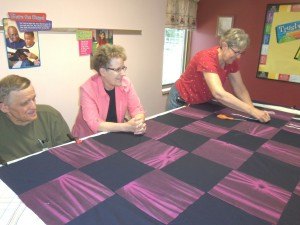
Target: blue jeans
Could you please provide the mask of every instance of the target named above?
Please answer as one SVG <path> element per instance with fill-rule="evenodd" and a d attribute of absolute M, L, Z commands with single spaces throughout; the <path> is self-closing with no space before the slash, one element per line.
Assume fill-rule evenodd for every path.
<path fill-rule="evenodd" d="M 33 63 L 27 59 L 25 60 L 23 60 L 21 66 L 21 68 L 24 68 L 33 66 Z"/>
<path fill-rule="evenodd" d="M 167 100 L 167 110 L 169 110 L 177 108 L 182 106 L 185 105 L 183 102 L 180 102 L 176 99 L 180 98 L 179 92 L 178 91 L 175 86 L 175 84 L 173 84 L 170 90 Z"/>

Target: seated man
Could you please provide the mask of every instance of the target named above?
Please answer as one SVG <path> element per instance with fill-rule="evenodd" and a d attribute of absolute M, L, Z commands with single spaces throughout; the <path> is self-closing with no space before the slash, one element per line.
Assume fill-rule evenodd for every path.
<path fill-rule="evenodd" d="M 45 148 L 47 148 L 62 144 L 69 141 L 68 135 L 70 132 L 69 128 L 62 116 L 58 111 L 51 107 L 46 105 L 36 105 L 36 96 L 35 91 L 29 79 L 15 75 L 9 75 L 0 80 L 0 158 L 4 161 L 10 161 L 39 151 Z"/>

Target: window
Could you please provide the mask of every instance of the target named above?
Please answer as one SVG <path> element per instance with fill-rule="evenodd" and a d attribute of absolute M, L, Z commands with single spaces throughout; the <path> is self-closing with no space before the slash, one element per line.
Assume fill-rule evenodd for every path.
<path fill-rule="evenodd" d="M 182 29 L 178 29 L 166 28 L 165 31 L 164 49 L 163 62 L 163 68 L 162 85 L 165 87 L 169 85 L 174 83 L 179 77 L 185 68 L 186 61 L 188 36 L 189 31 Z"/>

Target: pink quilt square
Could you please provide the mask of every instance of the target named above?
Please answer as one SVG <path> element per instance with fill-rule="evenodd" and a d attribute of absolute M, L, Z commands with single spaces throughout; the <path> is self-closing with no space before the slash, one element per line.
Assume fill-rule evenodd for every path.
<path fill-rule="evenodd" d="M 59 225 L 64 224 L 70 221 L 114 194 L 112 191 L 103 185 L 85 174 L 78 171 L 74 171 L 64 175 L 50 182 L 46 183 L 20 195 L 20 199 L 30 208 L 47 224 Z"/>
<path fill-rule="evenodd" d="M 253 153 L 241 147 L 234 145 L 221 141 L 213 139 L 211 139 L 196 149 L 191 153 L 193 153 L 202 157 L 223 165 L 233 169 L 236 169 L 240 167 Z"/>
<path fill-rule="evenodd" d="M 226 134 L 229 130 L 223 127 L 220 127 L 216 125 L 199 120 L 199 121 L 194 122 L 182 128 L 184 130 L 188 131 L 205 136 L 206 137 L 215 138 L 215 139 L 222 135 Z"/>
<path fill-rule="evenodd" d="M 187 107 L 177 110 L 173 111 L 172 113 L 186 117 L 189 117 L 195 119 L 199 119 L 199 120 L 211 114 L 210 112 L 204 111 L 202 110 L 189 107 Z"/>
<path fill-rule="evenodd" d="M 277 224 L 278 221 L 288 201 L 291 196 L 291 193 L 281 188 L 264 181 L 237 171 L 233 171 L 227 176 L 208 193 L 218 198 L 245 211 L 250 214 L 267 221 L 273 224 Z"/>
<path fill-rule="evenodd" d="M 233 127 L 233 129 L 250 135 L 259 137 L 267 139 L 270 139 L 280 130 L 277 128 L 269 126 L 259 123 L 252 123 L 246 122 L 242 122 Z"/>
<path fill-rule="evenodd" d="M 151 121 L 146 121 L 147 129 L 145 134 L 144 135 L 153 139 L 157 140 L 177 130 L 177 128 L 167 125 L 161 123 L 154 120 L 149 120 Z"/>
<path fill-rule="evenodd" d="M 204 192 L 181 181 L 173 177 L 158 170 L 155 170 L 151 172 L 128 184 L 117 191 L 118 194 L 147 214 L 165 224 L 169 223 L 173 220 L 181 213 L 190 205 L 192 204 L 204 194 Z"/>
<path fill-rule="evenodd" d="M 288 163 L 295 166 L 300 167 L 300 153 L 299 148 L 284 144 L 274 141 L 270 140 L 269 141 L 263 144 L 257 151 L 261 153 L 277 159 L 284 162 Z"/>
<path fill-rule="evenodd" d="M 295 133 L 300 135 L 300 131 L 299 126 L 300 128 L 300 122 L 295 122 L 293 121 L 288 123 L 287 122 L 286 126 L 283 127 L 283 129 L 290 132 Z"/>
<path fill-rule="evenodd" d="M 109 156 L 117 152 L 117 151 L 110 147 L 102 144 L 92 139 L 88 139 L 90 140 L 85 140 L 80 144 L 71 144 L 60 147 L 54 148 L 48 151 L 52 154 L 61 159 L 61 160 L 70 164 L 76 168 L 79 168 L 87 165 L 93 162 L 100 160 Z"/>
<path fill-rule="evenodd" d="M 138 145 L 125 150 L 122 152 L 133 158 L 141 162 L 157 169 L 160 169 L 171 163 L 175 161 L 181 157 L 187 154 L 188 152 L 176 147 L 167 145 L 167 144 L 158 141 L 152 140 L 141 143 L 141 144 Z"/>

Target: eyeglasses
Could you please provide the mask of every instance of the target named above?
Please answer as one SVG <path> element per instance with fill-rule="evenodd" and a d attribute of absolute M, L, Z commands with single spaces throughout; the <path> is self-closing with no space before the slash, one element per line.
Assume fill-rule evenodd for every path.
<path fill-rule="evenodd" d="M 237 51 L 233 49 L 233 48 L 229 46 L 229 47 L 234 53 L 234 54 L 238 56 L 238 55 L 242 55 L 244 52 Z"/>
<path fill-rule="evenodd" d="M 124 71 L 124 73 L 127 69 L 127 67 L 125 66 L 121 66 L 123 67 L 115 68 L 106 68 L 106 69 L 114 71 L 118 73 L 122 72 L 120 71 Z"/>

